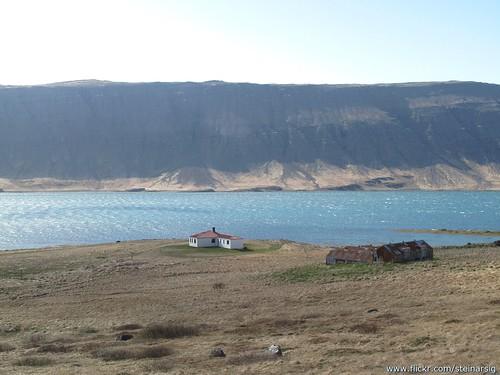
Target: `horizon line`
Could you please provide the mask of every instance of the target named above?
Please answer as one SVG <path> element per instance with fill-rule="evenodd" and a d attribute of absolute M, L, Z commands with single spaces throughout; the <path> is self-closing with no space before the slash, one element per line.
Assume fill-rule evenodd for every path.
<path fill-rule="evenodd" d="M 422 81 L 390 82 L 366 83 L 271 83 L 261 83 L 245 81 L 231 81 L 217 80 L 195 81 L 116 81 L 96 79 L 88 78 L 90 79 L 82 79 L 44 83 L 30 84 L 0 84 L 0 88 L 44 87 L 51 86 L 58 86 L 101 85 L 124 84 L 132 85 L 139 84 L 220 84 L 236 84 L 259 85 L 288 86 L 373 86 L 396 85 L 421 85 L 444 84 L 474 83 L 479 84 L 496 85 L 500 85 L 500 83 L 487 82 L 483 81 L 465 80 Z"/>

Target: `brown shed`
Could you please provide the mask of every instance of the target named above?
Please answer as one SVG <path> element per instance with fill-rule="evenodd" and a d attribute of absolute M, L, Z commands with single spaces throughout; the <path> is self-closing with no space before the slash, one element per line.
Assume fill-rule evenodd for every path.
<path fill-rule="evenodd" d="M 396 262 L 417 261 L 433 259 L 433 248 L 429 244 L 422 240 L 414 241 L 397 243 L 387 244 L 379 247 L 376 251 L 379 261 L 388 262 Z"/>
<path fill-rule="evenodd" d="M 348 247 L 336 248 L 332 249 L 328 254 L 326 258 L 326 264 L 349 263 L 364 263 L 371 264 L 377 261 L 377 256 L 376 249 L 372 246 L 346 246 Z"/>

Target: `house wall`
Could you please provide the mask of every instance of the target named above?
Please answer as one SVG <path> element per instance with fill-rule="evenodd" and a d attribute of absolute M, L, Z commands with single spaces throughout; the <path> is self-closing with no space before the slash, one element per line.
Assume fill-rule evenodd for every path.
<path fill-rule="evenodd" d="M 230 249 L 243 249 L 244 247 L 244 240 L 240 239 L 237 240 L 235 239 L 231 240 L 230 241 Z"/>
<path fill-rule="evenodd" d="M 193 247 L 218 247 L 217 238 L 213 244 L 211 238 L 197 238 L 196 241 L 197 239 L 196 243 L 189 241 L 189 245 Z"/>
<path fill-rule="evenodd" d="M 218 240 L 219 246 L 228 249 L 243 249 L 244 247 L 244 241 L 243 239 L 237 240 L 231 239 L 227 239 L 219 238 Z"/>
<path fill-rule="evenodd" d="M 432 259 L 433 257 L 433 252 L 432 248 L 414 249 L 409 249 L 405 250 L 402 254 L 394 254 L 391 250 L 384 247 L 380 247 L 377 251 L 378 256 L 385 262 L 399 262 L 416 261 Z"/>

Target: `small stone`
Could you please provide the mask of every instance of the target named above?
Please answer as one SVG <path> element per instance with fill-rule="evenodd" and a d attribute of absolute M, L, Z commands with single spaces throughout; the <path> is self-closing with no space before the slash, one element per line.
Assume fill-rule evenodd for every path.
<path fill-rule="evenodd" d="M 378 309 L 374 308 L 370 309 L 366 312 L 369 313 L 378 312 Z"/>
<path fill-rule="evenodd" d="M 282 356 L 282 351 L 280 346 L 275 344 L 272 344 L 268 349 L 268 351 L 274 355 L 278 356 Z"/>
<path fill-rule="evenodd" d="M 127 341 L 133 338 L 133 335 L 129 333 L 120 333 L 117 337 L 117 341 Z"/>
<path fill-rule="evenodd" d="M 219 347 L 215 348 L 213 348 L 210 352 L 210 357 L 225 357 L 226 355 L 223 349 Z"/>

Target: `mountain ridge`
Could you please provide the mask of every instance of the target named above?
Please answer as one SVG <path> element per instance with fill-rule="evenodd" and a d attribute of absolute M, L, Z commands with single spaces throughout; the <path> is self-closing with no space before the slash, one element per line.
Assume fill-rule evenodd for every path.
<path fill-rule="evenodd" d="M 365 189 L 449 189 L 451 180 L 457 189 L 499 189 L 498 168 L 500 160 L 500 85 L 461 81 L 355 85 L 301 85 L 230 83 L 221 81 L 162 83 L 126 83 L 92 80 L 81 80 L 33 86 L 0 86 L 0 189 L 29 190 L 29 181 L 53 181 L 39 185 L 40 191 L 65 186 L 71 181 L 74 188 L 93 189 L 100 185 L 126 189 L 139 181 L 149 189 L 184 190 L 226 190 L 277 187 L 287 190 L 348 188 Z M 372 178 L 393 178 L 386 185 L 369 182 Z M 451 176 L 449 180 L 431 176 L 441 174 Z"/>

